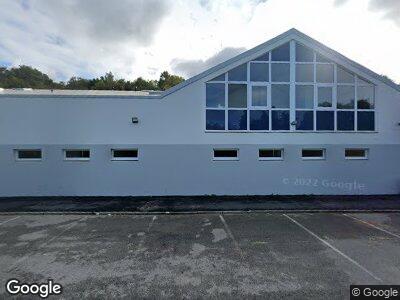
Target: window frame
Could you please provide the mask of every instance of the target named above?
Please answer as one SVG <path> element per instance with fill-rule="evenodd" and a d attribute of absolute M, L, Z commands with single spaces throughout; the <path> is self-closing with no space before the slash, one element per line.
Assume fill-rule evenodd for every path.
<path fill-rule="evenodd" d="M 44 156 L 43 153 L 43 149 L 39 148 L 24 148 L 22 149 L 14 149 L 14 155 L 15 161 L 42 161 Z M 21 151 L 40 151 L 40 158 L 20 158 L 19 156 L 19 152 Z"/>
<path fill-rule="evenodd" d="M 344 152 L 344 156 L 345 160 L 368 160 L 369 158 L 369 149 L 367 148 L 358 148 L 352 147 L 354 148 L 345 148 Z M 347 156 L 345 152 L 349 150 L 360 150 L 364 151 L 364 156 Z"/>
<path fill-rule="evenodd" d="M 242 133 L 273 133 L 282 132 L 287 133 L 291 132 L 304 133 L 378 133 L 378 119 L 377 110 L 379 103 L 377 98 L 378 92 L 378 86 L 371 80 L 364 77 L 360 77 L 356 72 L 350 71 L 347 67 L 329 59 L 326 61 L 318 61 L 318 56 L 325 57 L 325 55 L 314 49 L 310 48 L 313 52 L 313 61 L 296 61 L 296 44 L 303 45 L 293 39 L 290 43 L 290 61 L 272 61 L 272 48 L 268 51 L 263 51 L 262 55 L 268 54 L 269 59 L 260 61 L 256 60 L 261 54 L 259 53 L 252 59 L 246 62 L 241 62 L 239 65 L 247 64 L 247 81 L 228 81 L 228 69 L 225 73 L 224 81 L 213 81 L 215 76 L 205 83 L 225 83 L 225 108 L 207 108 L 205 98 L 204 103 L 205 107 L 204 118 L 204 132 Z M 247 84 L 247 107 L 239 108 L 228 108 L 228 92 L 229 84 Z M 314 103 L 313 108 L 296 108 L 296 98 L 295 91 L 297 85 L 314 85 Z M 272 86 L 283 84 L 289 85 L 290 91 L 290 99 L 289 108 L 272 108 Z M 355 94 L 354 108 L 350 109 L 345 109 L 337 108 L 338 96 L 337 90 L 339 86 L 353 86 Z M 221 130 L 206 129 L 206 110 L 223 110 L 225 113 L 225 129 Z M 229 130 L 228 123 L 229 123 L 228 110 L 247 110 L 247 128 L 244 130 Z M 255 130 L 250 128 L 250 111 L 264 109 L 268 111 L 269 123 L 268 130 Z M 368 86 L 373 88 L 373 101 L 374 107 L 370 109 L 359 109 L 357 101 L 358 96 L 357 91 L 359 86 Z M 308 130 L 296 129 L 296 110 L 313 111 L 313 130 Z M 272 82 L 272 64 L 290 64 L 290 82 Z M 268 101 L 267 106 L 261 106 L 257 107 L 252 105 L 252 86 L 267 86 L 268 90 Z M 251 77 L 250 69 L 252 64 L 261 64 L 269 64 L 268 70 L 269 72 L 269 81 L 265 82 L 251 81 Z M 273 129 L 272 119 L 272 110 L 289 111 L 289 125 L 288 129 Z M 317 111 L 333 111 L 333 130 L 318 130 L 317 125 Z M 314 82 L 297 82 L 296 77 L 296 65 L 313 65 L 314 73 Z M 364 111 L 373 112 L 374 116 L 374 130 L 358 130 L 358 120 L 357 116 L 359 111 Z M 350 111 L 354 113 L 354 125 L 352 130 L 338 130 L 338 111 Z M 333 65 L 333 83 L 317 82 L 317 65 Z M 332 107 L 318 107 L 318 94 L 319 88 L 327 87 L 332 88 Z M 342 83 L 338 82 L 338 68 L 350 74 L 354 77 L 354 82 Z"/>
<path fill-rule="evenodd" d="M 63 160 L 66 161 L 90 161 L 91 157 L 91 150 L 88 148 L 67 148 L 63 149 Z M 89 157 L 67 157 L 67 152 L 70 151 L 89 151 Z"/>
<path fill-rule="evenodd" d="M 301 150 L 301 154 L 302 160 L 326 160 L 326 148 L 302 148 Z M 322 156 L 308 157 L 303 156 L 303 151 L 322 151 Z"/>
<path fill-rule="evenodd" d="M 237 148 L 213 148 L 213 161 L 239 161 L 239 149 Z M 236 151 L 236 157 L 216 157 L 215 154 L 216 151 Z"/>
<path fill-rule="evenodd" d="M 139 159 L 139 149 L 137 148 L 112 148 L 111 151 L 111 161 L 138 161 Z M 136 157 L 115 157 L 114 155 L 115 151 L 136 151 L 137 154 Z"/>
<path fill-rule="evenodd" d="M 258 156 L 259 161 L 283 161 L 284 159 L 284 149 L 282 148 L 259 148 L 258 151 L 259 152 Z M 260 155 L 260 151 L 264 151 L 262 150 L 273 151 L 280 151 L 281 153 L 280 157 L 261 157 Z"/>

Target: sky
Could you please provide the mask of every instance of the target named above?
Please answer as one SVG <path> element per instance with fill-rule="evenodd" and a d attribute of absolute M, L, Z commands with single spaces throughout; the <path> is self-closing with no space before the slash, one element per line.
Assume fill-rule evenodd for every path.
<path fill-rule="evenodd" d="M 400 0 L 117 0 L 0 0 L 0 66 L 12 67 L 23 64 L 32 66 L 46 73 L 55 80 L 67 80 L 72 76 L 90 78 L 102 75 L 109 71 L 113 72 L 117 77 L 131 80 L 140 76 L 155 80 L 164 69 L 187 78 L 258 45 L 292 28 L 297 29 L 361 64 L 400 83 Z"/>

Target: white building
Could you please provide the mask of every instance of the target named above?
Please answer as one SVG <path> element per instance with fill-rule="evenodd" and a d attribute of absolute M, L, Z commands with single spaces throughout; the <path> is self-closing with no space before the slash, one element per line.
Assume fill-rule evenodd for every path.
<path fill-rule="evenodd" d="M 293 29 L 273 39 L 204 72 L 161 94 L 144 92 L 6 90 L 0 91 L 0 196 L 113 195 L 203 195 L 207 194 L 230 195 L 306 194 L 396 194 L 400 192 L 400 91 L 399 86 Z"/>

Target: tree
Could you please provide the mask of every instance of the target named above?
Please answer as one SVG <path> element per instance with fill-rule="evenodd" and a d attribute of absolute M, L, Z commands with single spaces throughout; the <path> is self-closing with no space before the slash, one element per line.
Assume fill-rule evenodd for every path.
<path fill-rule="evenodd" d="M 400 87 L 400 84 L 396 84 L 396 82 L 394 80 L 389 77 L 385 75 L 382 75 L 380 76 L 392 82 L 398 86 Z"/>
<path fill-rule="evenodd" d="M 75 76 L 70 78 L 66 85 L 65 84 L 66 89 L 77 90 L 89 90 L 91 86 L 90 85 L 90 81 L 87 79 L 86 79 L 79 77 L 75 77 Z"/>
<path fill-rule="evenodd" d="M 161 90 L 166 90 L 184 81 L 184 78 L 181 77 L 176 75 L 172 75 L 167 71 L 165 71 L 161 73 L 158 83 L 158 88 Z"/>
<path fill-rule="evenodd" d="M 60 84 L 53 81 L 48 75 L 43 73 L 40 71 L 29 66 L 22 65 L 17 68 L 6 69 L 2 68 L 0 79 L 0 86 L 4 88 L 33 88 L 38 89 L 55 88 L 59 88 Z"/>
<path fill-rule="evenodd" d="M 153 80 L 146 80 L 141 77 L 139 77 L 132 83 L 133 87 L 133 90 L 137 91 L 146 90 L 158 90 L 158 82 Z"/>
<path fill-rule="evenodd" d="M 136 91 L 147 90 L 165 90 L 183 81 L 182 77 L 170 74 L 166 71 L 161 73 L 159 80 L 147 80 L 141 77 L 131 81 L 123 79 L 116 79 L 111 71 L 97 78 L 89 79 L 74 76 L 69 79 L 66 83 L 62 82 L 55 82 L 47 75 L 38 70 L 31 67 L 22 65 L 16 68 L 8 69 L 0 66 L 0 87 L 5 88 L 24 88 L 47 89 L 60 89 L 83 90 L 132 90 Z"/>

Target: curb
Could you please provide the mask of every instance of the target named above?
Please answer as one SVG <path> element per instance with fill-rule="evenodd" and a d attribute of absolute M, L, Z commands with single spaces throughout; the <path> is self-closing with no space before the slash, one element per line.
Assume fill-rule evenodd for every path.
<path fill-rule="evenodd" d="M 42 211 L 34 212 L 30 211 L 0 212 L 0 216 L 3 215 L 174 215 L 207 214 L 232 214 L 255 213 L 400 213 L 400 209 L 343 209 L 295 209 L 291 209 L 287 210 L 283 209 L 267 209 L 265 210 L 226 210 L 192 211 L 175 211 L 171 212 L 167 211 L 140 212 L 128 211 L 122 211 L 98 212 L 94 211 L 92 212 L 86 212 L 78 211 L 74 212 L 68 211 L 51 211 L 53 212 Z"/>

